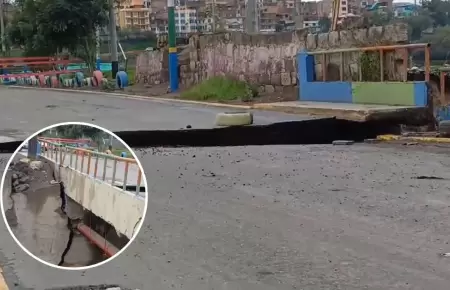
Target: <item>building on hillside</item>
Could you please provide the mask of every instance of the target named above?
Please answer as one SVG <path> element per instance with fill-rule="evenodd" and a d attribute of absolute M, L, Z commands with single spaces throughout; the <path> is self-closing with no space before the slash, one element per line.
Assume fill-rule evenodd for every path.
<path fill-rule="evenodd" d="M 237 18 L 233 18 L 227 19 L 225 21 L 225 25 L 224 30 L 229 31 L 243 31 L 244 27 L 243 22 L 243 18 L 241 17 Z"/>
<path fill-rule="evenodd" d="M 151 30 L 150 21 L 151 8 L 146 7 L 147 4 L 144 3 L 144 0 L 125 0 L 120 3 L 118 8 L 116 11 L 116 21 L 118 26 L 122 29 L 135 29 L 143 31 Z"/>
<path fill-rule="evenodd" d="M 163 10 L 151 14 L 150 18 L 151 22 L 151 31 L 155 33 L 156 34 L 161 34 L 168 33 L 168 15 L 167 11 Z"/>
<path fill-rule="evenodd" d="M 318 19 L 323 16 L 324 16 L 325 13 L 324 8 L 323 1 L 310 1 L 306 2 L 301 2 L 302 8 L 301 6 L 301 10 L 304 21 L 308 21 L 305 19 Z"/>
<path fill-rule="evenodd" d="M 176 6 L 175 9 L 175 29 L 178 37 L 184 37 L 192 33 L 200 32 L 200 26 L 198 14 L 196 9 L 185 6 Z M 150 18 L 151 20 L 151 30 L 157 34 L 168 33 L 168 16 L 166 8 L 159 11 L 151 14 Z"/>
<path fill-rule="evenodd" d="M 394 17 L 399 18 L 404 18 L 416 15 L 417 14 L 418 6 L 408 2 L 396 2 L 398 3 L 393 3 L 393 11 Z"/>
<path fill-rule="evenodd" d="M 305 18 L 303 22 L 303 26 L 304 28 L 310 30 L 308 31 L 312 33 L 316 33 L 320 32 L 319 22 L 319 18 L 315 17 L 311 18 Z"/>
<path fill-rule="evenodd" d="M 239 0 L 205 0 L 205 5 L 198 8 L 198 13 L 199 23 L 201 26 L 201 31 L 206 32 L 211 32 L 219 30 L 227 30 L 230 23 L 233 28 L 234 26 L 235 20 L 240 18 L 243 12 L 241 4 Z M 215 29 L 213 28 L 215 23 Z M 240 20 L 236 20 L 239 22 Z"/>
<path fill-rule="evenodd" d="M 292 20 L 292 12 L 286 8 L 281 5 L 277 4 L 268 5 L 266 4 L 260 9 L 260 13 L 259 28 L 261 32 L 274 32 L 277 30 L 277 26 L 280 21 L 288 20 Z"/>
<path fill-rule="evenodd" d="M 376 10 L 387 12 L 392 12 L 393 10 L 393 0 L 360 0 L 359 5 L 362 8 L 367 11 L 378 11 Z"/>
<path fill-rule="evenodd" d="M 197 9 L 189 8 L 185 6 L 178 6 L 175 10 L 175 24 L 176 28 L 177 36 L 183 37 L 189 34 L 193 33 L 198 32 L 198 20 Z"/>

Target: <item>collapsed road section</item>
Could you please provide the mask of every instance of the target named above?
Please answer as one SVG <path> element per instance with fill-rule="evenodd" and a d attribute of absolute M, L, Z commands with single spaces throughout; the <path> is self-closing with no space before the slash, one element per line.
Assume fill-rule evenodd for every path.
<path fill-rule="evenodd" d="M 137 234 L 145 214 L 146 200 L 146 180 L 140 165 L 129 148 L 109 132 L 95 125 L 75 123 L 63 123 L 44 129 L 32 136 L 30 140 L 22 144 L 11 162 L 6 175 L 7 182 L 3 189 L 3 200 L 7 224 L 16 240 L 28 253 L 51 265 L 63 267 L 80 268 L 98 264 L 115 256 L 131 242 Z"/>
<path fill-rule="evenodd" d="M 118 253 L 119 249 L 123 248 L 129 241 L 128 237 L 119 236 L 114 227 L 80 205 L 67 195 L 65 186 L 58 178 L 58 172 L 51 161 L 41 158 L 32 162 L 27 158 L 16 156 L 8 169 L 3 190 L 4 209 L 8 225 L 17 241 L 31 254 L 50 264 L 65 267 L 82 267 L 97 264 Z"/>
<path fill-rule="evenodd" d="M 16 157 L 7 172 L 3 194 L 7 222 L 17 241 L 32 254 L 50 264 L 64 266 L 85 266 L 97 263 L 105 259 L 102 252 L 81 235 L 74 235 L 74 231 L 68 227 L 68 221 L 80 219 L 76 215 L 82 216 L 84 212 L 74 212 L 80 209 L 73 201 L 67 200 L 67 211 L 71 215 L 67 215 L 61 210 L 63 202 L 61 198 L 60 185 L 54 179 L 53 168 L 49 162 L 41 161 L 30 161 L 29 159 Z"/>
<path fill-rule="evenodd" d="M 380 120 L 361 122 L 351 121 L 334 118 L 317 119 L 280 122 L 263 125 L 220 127 L 208 129 L 198 129 L 192 128 L 176 130 L 142 130 L 114 132 L 114 133 L 132 148 L 163 147 L 215 147 L 261 145 L 287 145 L 330 144 L 335 140 L 347 140 L 362 141 L 366 139 L 374 138 L 378 135 L 387 134 L 397 134 L 401 131 L 400 126 L 401 122 L 387 122 Z M 8 141 L 0 144 L 0 153 L 13 153 L 23 141 Z"/>

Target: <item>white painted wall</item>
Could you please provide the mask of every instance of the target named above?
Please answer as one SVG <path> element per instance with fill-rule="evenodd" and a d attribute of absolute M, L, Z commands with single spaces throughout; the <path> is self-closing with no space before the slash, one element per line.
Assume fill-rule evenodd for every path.
<path fill-rule="evenodd" d="M 141 197 L 112 186 L 102 181 L 93 178 L 70 168 L 66 167 L 59 167 L 61 181 L 63 181 L 66 189 L 66 194 L 76 202 L 99 217 L 114 226 L 116 230 L 130 239 L 133 237 L 138 226 L 142 221 L 145 208 L 145 200 Z"/>

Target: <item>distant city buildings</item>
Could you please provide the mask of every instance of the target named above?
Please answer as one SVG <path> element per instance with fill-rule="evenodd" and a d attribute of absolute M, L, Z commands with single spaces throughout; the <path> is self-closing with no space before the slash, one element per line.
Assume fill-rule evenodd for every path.
<path fill-rule="evenodd" d="M 204 33 L 222 31 L 247 31 L 263 33 L 279 31 L 280 27 L 284 30 L 290 30 L 300 26 L 318 32 L 321 18 L 326 17 L 330 18 L 332 14 L 332 0 L 311 1 L 291 0 L 175 0 L 176 7 L 175 12 L 176 31 L 179 36 L 183 36 L 198 32 Z M 157 34 L 167 33 L 167 0 L 120 0 L 116 12 L 117 22 L 121 29 L 150 30 Z M 350 17 L 359 17 L 367 12 L 391 12 L 395 17 L 402 18 L 410 16 L 417 11 L 412 3 L 395 3 L 391 0 L 340 0 L 339 20 Z"/>

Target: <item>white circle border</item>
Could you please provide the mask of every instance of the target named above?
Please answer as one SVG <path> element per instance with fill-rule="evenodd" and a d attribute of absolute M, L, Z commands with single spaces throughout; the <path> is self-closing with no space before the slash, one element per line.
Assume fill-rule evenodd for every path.
<path fill-rule="evenodd" d="M 61 122 L 44 128 L 31 135 L 30 137 L 26 138 L 14 152 L 6 164 L 2 177 L 0 185 L 0 194 L 1 198 L 0 203 L 0 208 L 4 222 L 12 238 L 20 247 L 23 251 L 36 260 L 50 267 L 61 270 L 78 271 L 83 271 L 95 268 L 110 262 L 120 255 L 133 243 L 140 231 L 145 219 L 147 211 L 149 195 L 148 189 L 148 185 L 145 173 L 139 158 L 138 159 L 133 149 L 119 137 L 111 131 L 100 126 L 94 124 L 83 122 Z M 31 253 L 28 249 L 24 247 L 14 234 L 9 225 L 6 218 L 6 213 L 4 209 L 4 201 L 3 192 L 6 175 L 11 163 L 22 147 L 25 144 L 34 137 L 43 132 L 53 128 L 68 125 L 78 125 L 92 127 L 99 129 L 111 135 L 122 143 L 131 153 L 137 163 L 139 168 L 143 172 L 142 176 L 146 191 L 144 205 L 144 210 L 141 219 L 134 232 L 132 237 L 126 245 L 122 248 L 113 256 L 101 262 L 92 265 L 81 267 L 64 267 L 53 264 L 42 259 Z"/>

